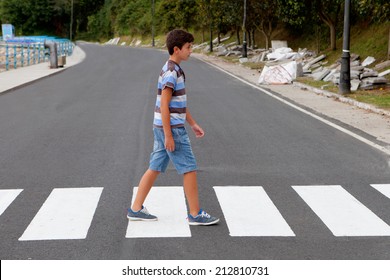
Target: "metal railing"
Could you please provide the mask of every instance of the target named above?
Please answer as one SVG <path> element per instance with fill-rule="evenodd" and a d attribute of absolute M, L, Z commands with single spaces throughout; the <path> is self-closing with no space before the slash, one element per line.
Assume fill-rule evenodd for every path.
<path fill-rule="evenodd" d="M 72 54 L 74 46 L 72 42 L 66 39 L 61 39 L 45 36 L 33 36 L 31 37 L 16 37 L 13 39 L 5 41 L 0 41 L 0 72 L 18 68 L 48 61 L 50 53 L 48 49 L 44 47 L 44 41 L 47 40 L 54 41 L 57 45 L 57 56 L 68 56 Z"/>

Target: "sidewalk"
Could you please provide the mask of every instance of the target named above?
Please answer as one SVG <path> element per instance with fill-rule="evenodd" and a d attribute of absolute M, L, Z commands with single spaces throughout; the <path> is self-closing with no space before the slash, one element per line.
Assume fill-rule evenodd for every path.
<path fill-rule="evenodd" d="M 315 89 L 300 83 L 295 83 L 292 85 L 261 85 L 260 87 L 276 93 L 285 98 L 316 112 L 329 118 L 334 119 L 366 133 L 370 135 L 382 146 L 390 150 L 390 111 L 381 110 L 370 105 L 357 102 L 339 95 L 328 92 Z M 260 74 L 257 70 L 252 70 L 241 65 L 228 62 L 216 57 L 197 53 L 193 53 L 192 56 L 216 66 L 232 74 L 241 78 L 254 85 L 259 86 L 258 81 Z M 357 105 L 362 105 L 365 109 L 357 107 Z"/>
<path fill-rule="evenodd" d="M 29 66 L 21 67 L 15 69 L 11 69 L 5 72 L 0 72 L 0 95 L 24 85 L 45 77 L 55 74 L 75 65 L 81 62 L 85 58 L 85 54 L 79 46 L 75 46 L 74 50 L 71 56 L 67 56 L 65 66 L 54 69 L 50 69 L 49 62 L 45 62 Z"/>

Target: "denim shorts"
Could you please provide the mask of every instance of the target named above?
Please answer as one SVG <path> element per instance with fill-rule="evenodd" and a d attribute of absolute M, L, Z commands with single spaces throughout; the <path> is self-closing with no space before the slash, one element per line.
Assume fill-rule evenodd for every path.
<path fill-rule="evenodd" d="M 153 128 L 154 136 L 154 144 L 153 151 L 150 156 L 150 160 L 149 169 L 156 171 L 163 172 L 166 170 L 170 160 L 171 160 L 179 175 L 180 174 L 184 174 L 193 171 L 197 170 L 196 160 L 192 151 L 190 140 L 185 127 L 171 128 L 175 146 L 175 150 L 172 152 L 167 151 L 165 148 L 165 141 L 164 132 L 162 128 Z"/>

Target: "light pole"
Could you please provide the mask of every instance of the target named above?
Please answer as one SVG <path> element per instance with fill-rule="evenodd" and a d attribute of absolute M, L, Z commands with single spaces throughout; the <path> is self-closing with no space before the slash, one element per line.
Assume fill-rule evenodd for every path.
<path fill-rule="evenodd" d="M 349 94 L 351 85 L 350 80 L 350 0 L 345 0 L 344 20 L 343 41 L 343 51 L 341 59 L 341 70 L 340 75 L 339 92 L 342 94 Z"/>
<path fill-rule="evenodd" d="M 71 11 L 70 26 L 70 41 L 72 41 L 72 30 L 73 26 L 72 28 L 73 24 L 73 0 L 71 0 Z"/>
<path fill-rule="evenodd" d="M 210 32 L 210 36 L 209 51 L 211 54 L 213 51 L 213 22 L 212 5 L 211 0 L 208 0 L 207 5 L 208 3 L 208 15 L 210 23 L 208 24 L 210 24 L 209 28 Z"/>
<path fill-rule="evenodd" d="M 152 47 L 155 47 L 155 32 L 154 27 L 155 29 L 154 22 L 155 6 L 155 0 L 152 0 Z"/>
<path fill-rule="evenodd" d="M 246 12 L 247 8 L 246 7 L 246 0 L 244 0 L 244 9 L 243 26 L 243 50 L 242 57 L 247 57 L 247 49 L 246 26 L 246 16 L 247 16 Z"/>

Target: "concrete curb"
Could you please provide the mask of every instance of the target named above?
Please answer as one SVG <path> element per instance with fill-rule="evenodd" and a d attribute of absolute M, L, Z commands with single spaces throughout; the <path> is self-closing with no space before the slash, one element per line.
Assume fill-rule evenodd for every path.
<path fill-rule="evenodd" d="M 319 95 L 320 95 L 335 99 L 335 100 L 355 106 L 359 108 L 374 112 L 381 115 L 385 115 L 390 117 L 390 111 L 383 110 L 369 104 L 360 102 L 350 98 L 334 93 L 324 90 L 313 87 L 299 82 L 298 82 L 293 81 L 293 85 L 302 89 L 306 89 Z"/>
<path fill-rule="evenodd" d="M 65 67 L 61 67 L 53 69 L 50 69 L 47 62 L 44 62 L 28 66 L 22 67 L 1 73 L 0 78 L 0 95 L 3 95 L 7 93 L 23 87 L 28 85 L 39 80 L 55 75 L 61 72 L 65 71 L 71 67 L 78 64 L 84 60 L 86 56 L 85 52 L 79 47 L 75 46 L 74 50 L 71 56 L 67 57 L 67 62 Z"/>

